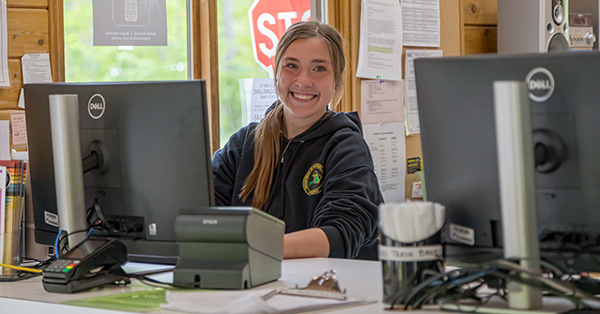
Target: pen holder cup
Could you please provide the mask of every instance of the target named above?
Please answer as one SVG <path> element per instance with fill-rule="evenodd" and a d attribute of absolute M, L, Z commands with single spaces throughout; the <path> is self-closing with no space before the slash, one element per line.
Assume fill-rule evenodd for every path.
<path fill-rule="evenodd" d="M 407 297 L 414 288 L 432 276 L 443 271 L 443 248 L 441 244 L 441 231 L 445 218 L 445 209 L 441 204 L 426 202 L 409 202 L 400 204 L 381 204 L 380 209 L 380 226 L 381 236 L 380 257 L 382 264 L 383 286 L 383 302 L 391 305 L 408 303 Z"/>
<path fill-rule="evenodd" d="M 0 245 L 2 245 L 2 249 L 0 249 L 1 255 L 0 264 L 4 264 L 8 265 L 17 266 L 19 265 L 19 247 L 20 229 L 17 225 L 14 230 L 13 228 L 12 231 L 3 233 L 0 237 Z M 0 266 L 0 278 L 13 278 L 18 275 L 17 270 L 12 268 Z M 7 224 L 11 222 L 8 220 Z"/>

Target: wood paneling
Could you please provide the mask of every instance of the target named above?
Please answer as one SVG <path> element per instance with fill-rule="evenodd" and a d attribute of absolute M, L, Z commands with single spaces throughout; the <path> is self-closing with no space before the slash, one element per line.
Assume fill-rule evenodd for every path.
<path fill-rule="evenodd" d="M 463 25 L 497 25 L 497 0 L 461 0 L 461 11 L 462 21 Z"/>
<path fill-rule="evenodd" d="M 493 53 L 497 52 L 497 0 L 460 0 L 461 16 L 461 50 L 463 55 L 472 54 L 489 53 Z"/>
<path fill-rule="evenodd" d="M 8 34 L 8 56 L 21 58 L 26 53 L 34 53 L 49 52 L 48 14 L 48 10 L 44 9 L 19 9 L 9 8 L 7 11 L 8 26 L 7 30 Z"/>
<path fill-rule="evenodd" d="M 49 26 L 48 24 L 49 32 L 49 50 L 53 82 L 65 82 L 64 37 L 64 25 L 63 4 L 63 0 L 49 0 L 48 12 Z"/>
<path fill-rule="evenodd" d="M 192 4 L 191 8 L 192 12 L 192 75 L 194 79 L 202 79 L 206 80 L 207 100 L 211 138 L 211 151 L 214 152 L 220 147 L 219 108 L 219 102 L 218 49 L 217 43 L 218 39 L 217 20 L 217 5 L 216 1 L 210 0 L 192 0 Z"/>
<path fill-rule="evenodd" d="M 20 59 L 9 59 L 8 61 L 10 84 L 11 84 L 10 88 L 4 88 L 0 89 L 0 109 L 13 108 L 17 108 L 20 91 L 23 85 L 22 75 L 21 68 L 21 63 Z"/>
<path fill-rule="evenodd" d="M 464 30 L 464 54 L 497 53 L 497 27 L 493 26 L 465 26 L 463 32 Z"/>
<path fill-rule="evenodd" d="M 34 8 L 47 8 L 48 6 L 48 0 L 8 0 L 7 3 L 7 7 Z"/>

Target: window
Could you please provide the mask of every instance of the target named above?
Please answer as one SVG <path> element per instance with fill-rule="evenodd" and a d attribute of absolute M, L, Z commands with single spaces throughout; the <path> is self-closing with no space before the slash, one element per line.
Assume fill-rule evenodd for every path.
<path fill-rule="evenodd" d="M 220 140 L 221 148 L 227 141 L 230 136 L 242 127 L 242 119 L 240 89 L 239 79 L 254 78 L 268 78 L 269 74 L 256 63 L 253 56 L 252 43 L 249 25 L 248 10 L 255 0 L 218 0 L 218 25 L 219 35 L 218 39 L 219 55 L 219 87 L 220 109 Z"/>
<path fill-rule="evenodd" d="M 246 113 L 242 113 L 240 86 L 240 79 L 269 78 L 269 73 L 255 61 L 250 27 L 249 10 L 257 1 L 268 2 L 283 8 L 284 14 L 278 16 L 275 14 L 272 21 L 276 21 L 282 25 L 285 19 L 294 22 L 299 21 L 303 16 L 297 13 L 290 14 L 291 7 L 299 6 L 309 8 L 311 7 L 311 0 L 217 0 L 218 24 L 219 72 L 220 124 L 220 147 L 224 145 L 232 134 L 242 127 L 242 116 Z M 264 25 L 270 27 L 268 20 Z M 320 5 L 320 0 L 317 5 Z"/>
<path fill-rule="evenodd" d="M 167 46 L 93 46 L 93 19 L 92 0 L 64 0 L 64 31 L 65 53 L 65 82 L 119 81 L 177 80 L 184 80 L 189 79 L 188 58 L 187 0 L 166 0 L 167 18 Z M 149 3 L 153 0 L 128 0 L 127 2 L 145 1 Z"/>

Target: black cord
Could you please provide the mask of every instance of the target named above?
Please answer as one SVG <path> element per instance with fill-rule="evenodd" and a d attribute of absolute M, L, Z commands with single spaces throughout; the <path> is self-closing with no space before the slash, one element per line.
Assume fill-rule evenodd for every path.
<path fill-rule="evenodd" d="M 88 233 L 90 229 L 85 229 L 87 230 L 79 230 L 69 233 L 65 236 L 61 238 L 58 239 L 57 245 L 55 248 L 55 249 L 59 256 L 63 254 L 65 252 L 63 252 L 67 246 L 68 245 L 68 238 L 72 235 L 85 232 Z M 62 246 L 66 238 L 67 240 L 67 242 L 64 243 L 64 246 Z"/>
<path fill-rule="evenodd" d="M 6 278 L 0 278 L 0 282 L 13 282 L 25 280 L 33 278 L 41 275 L 41 273 L 29 273 L 22 271 L 18 271 L 18 273 L 16 277 Z"/>
<path fill-rule="evenodd" d="M 503 261 L 494 261 L 479 266 L 454 270 L 433 276 L 425 280 L 411 289 L 400 292 L 392 304 L 392 308 L 396 303 L 404 304 L 405 309 L 419 309 L 424 304 L 430 301 L 458 304 L 467 300 L 475 301 L 475 306 L 482 306 L 493 296 L 497 295 L 506 300 L 505 286 L 510 281 L 548 291 L 552 294 L 569 298 L 577 307 L 588 306 L 585 300 L 598 300 L 587 293 L 572 281 L 565 282 L 550 278 L 545 278 L 538 274 L 532 274 L 519 266 Z M 493 282 L 499 284 L 495 293 L 483 298 L 477 295 L 477 290 L 485 284 Z"/>

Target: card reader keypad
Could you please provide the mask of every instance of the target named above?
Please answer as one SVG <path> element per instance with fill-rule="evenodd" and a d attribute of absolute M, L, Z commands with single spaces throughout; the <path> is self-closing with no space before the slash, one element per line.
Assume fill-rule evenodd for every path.
<path fill-rule="evenodd" d="M 45 269 L 45 271 L 52 272 L 68 272 L 76 266 L 81 261 L 77 260 L 63 259 L 58 259 L 53 262 L 49 267 Z"/>

